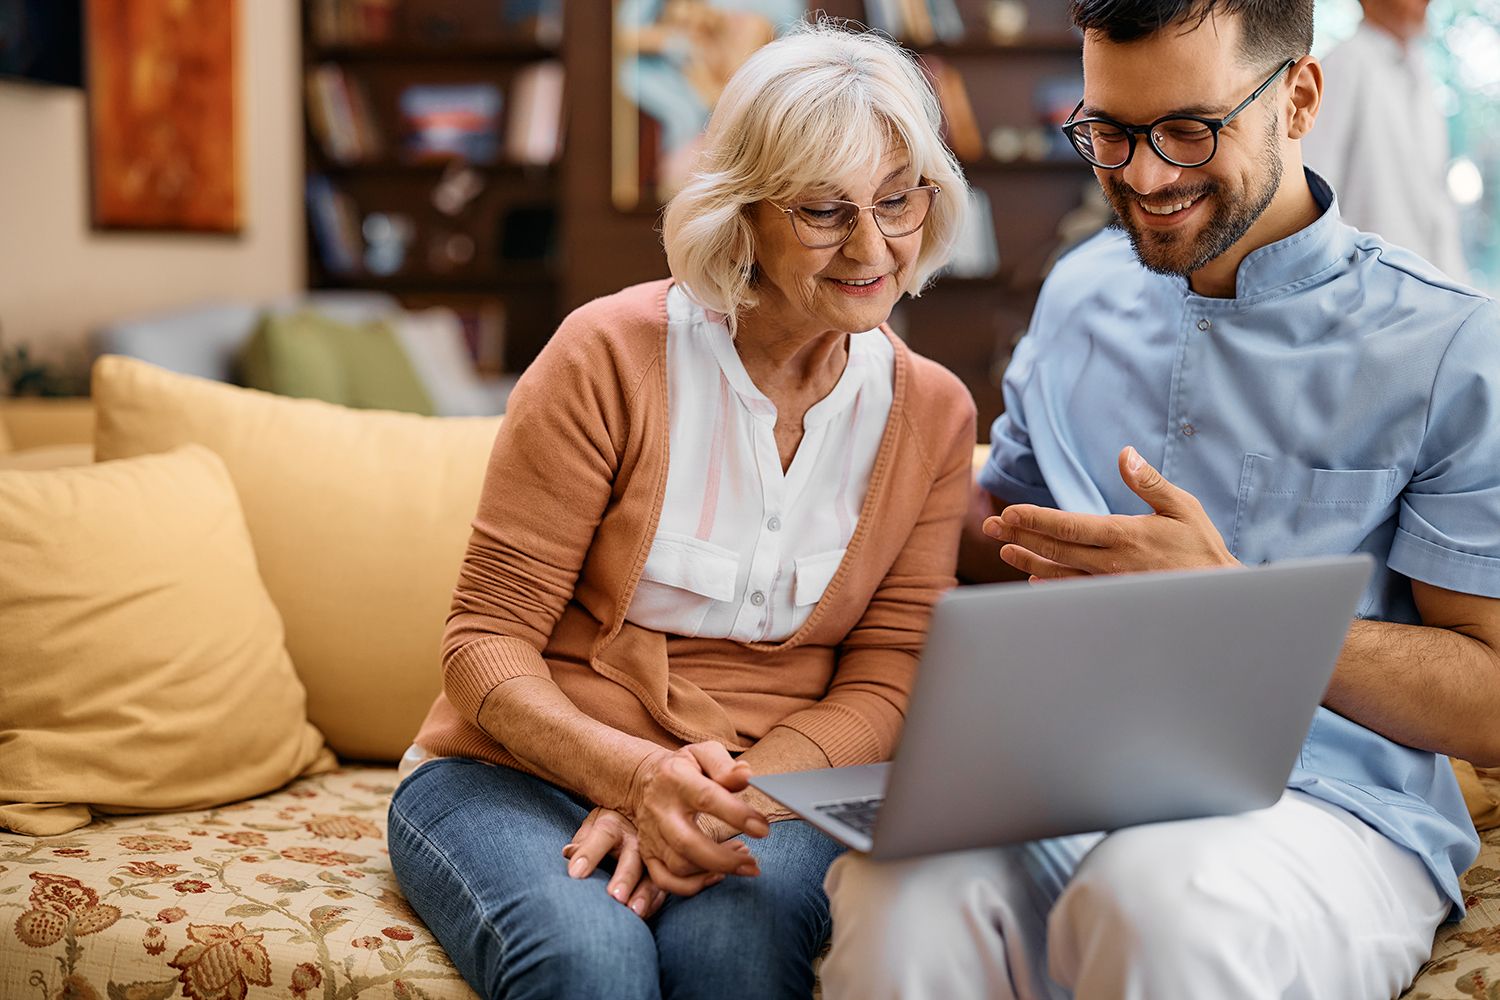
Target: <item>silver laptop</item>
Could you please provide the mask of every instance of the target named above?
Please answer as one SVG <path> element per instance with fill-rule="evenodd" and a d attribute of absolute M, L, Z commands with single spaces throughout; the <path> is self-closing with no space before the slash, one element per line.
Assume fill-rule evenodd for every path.
<path fill-rule="evenodd" d="M 1326 687 L 1374 562 L 1359 556 L 1281 562 L 1252 568 L 1129 575 L 1033 585 L 1007 584 L 958 588 L 942 597 L 935 609 L 895 760 L 882 764 L 755 777 L 752 784 L 835 839 L 877 859 L 894 859 L 1156 822 L 1242 812 L 1270 805 L 1280 797 Z"/>

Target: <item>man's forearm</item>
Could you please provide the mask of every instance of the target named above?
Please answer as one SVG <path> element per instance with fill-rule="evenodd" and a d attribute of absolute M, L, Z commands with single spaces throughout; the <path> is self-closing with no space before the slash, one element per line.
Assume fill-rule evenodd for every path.
<path fill-rule="evenodd" d="M 1351 627 L 1324 702 L 1325 706 L 1401 744 L 1465 759 L 1483 766 L 1500 766 L 1500 658 L 1485 643 L 1449 628 L 1361 620 Z"/>
<path fill-rule="evenodd" d="M 622 811 L 635 772 L 648 757 L 668 751 L 649 741 L 632 736 L 585 715 L 552 681 L 533 677 L 520 677 L 504 682 L 489 695 L 480 712 L 479 725 L 512 754 L 551 781 L 580 795 L 597 804 Z"/>

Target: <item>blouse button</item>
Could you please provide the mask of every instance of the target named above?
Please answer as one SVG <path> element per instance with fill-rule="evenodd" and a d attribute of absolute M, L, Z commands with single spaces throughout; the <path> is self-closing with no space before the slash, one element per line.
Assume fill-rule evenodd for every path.
<path fill-rule="evenodd" d="M 782 525 L 782 523 L 779 517 L 773 516 L 767 522 L 767 529 L 772 532 L 780 532 Z"/>
<path fill-rule="evenodd" d="M 765 603 L 765 594 L 761 591 L 756 591 L 751 594 L 750 600 L 753 606 L 760 607 Z"/>
<path fill-rule="evenodd" d="M 1207 332 L 1211 327 L 1211 322 L 1206 318 L 1201 318 L 1197 324 L 1197 329 L 1200 331 Z"/>

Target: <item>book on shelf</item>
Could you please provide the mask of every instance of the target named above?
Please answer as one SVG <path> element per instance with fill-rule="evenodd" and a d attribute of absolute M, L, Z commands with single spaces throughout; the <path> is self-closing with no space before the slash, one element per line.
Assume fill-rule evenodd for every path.
<path fill-rule="evenodd" d="M 563 9 L 563 0 L 402 0 L 400 15 L 404 33 L 421 44 L 438 48 L 456 45 L 483 46 L 494 43 L 508 44 L 529 42 L 542 47 L 556 47 L 561 41 Z"/>
<path fill-rule="evenodd" d="M 943 60 L 929 55 L 922 60 L 932 79 L 942 112 L 945 140 L 958 158 L 965 162 L 974 162 L 983 158 L 985 145 L 963 77 L 955 67 Z"/>
<path fill-rule="evenodd" d="M 502 10 L 505 23 L 509 29 L 527 33 L 543 46 L 554 47 L 560 44 L 562 37 L 563 0 L 505 0 Z"/>
<path fill-rule="evenodd" d="M 410 84 L 400 93 L 399 102 L 404 137 L 403 154 L 409 161 L 429 162 L 455 159 L 484 164 L 497 162 L 500 150 L 500 118 L 503 102 L 499 87 L 490 83 L 465 84 Z"/>
<path fill-rule="evenodd" d="M 547 165 L 557 161 L 561 149 L 563 121 L 564 70 L 561 61 L 545 60 L 529 64 L 518 73 L 511 84 L 508 103 L 510 107 L 505 146 L 506 158 L 512 162 L 530 165 Z"/>
<path fill-rule="evenodd" d="M 363 243 L 360 233 L 360 221 L 358 209 L 349 195 L 335 187 L 327 177 L 322 175 L 310 175 L 306 183 L 306 196 L 308 215 L 319 257 L 325 271 L 332 275 L 348 277 L 362 272 Z"/>
<path fill-rule="evenodd" d="M 487 300 L 478 304 L 455 308 L 462 326 L 464 339 L 475 367 L 480 373 L 498 373 L 504 370 L 504 355 L 506 316 L 503 304 L 495 300 Z"/>
<path fill-rule="evenodd" d="M 956 44 L 964 39 L 965 27 L 956 0 L 865 0 L 865 16 L 869 26 L 900 40 L 919 45 L 930 45 L 935 43 Z"/>
<path fill-rule="evenodd" d="M 394 29 L 396 0 L 314 0 L 310 14 L 312 30 L 317 43 L 327 46 L 345 46 L 383 43 L 391 39 Z"/>
<path fill-rule="evenodd" d="M 323 63 L 309 70 L 306 83 L 309 124 L 319 144 L 328 158 L 338 163 L 353 163 L 375 159 L 382 153 L 383 141 L 365 89 L 337 64 Z"/>
<path fill-rule="evenodd" d="M 1000 262 L 999 251 L 991 202 L 986 192 L 976 187 L 969 191 L 969 212 L 956 242 L 954 252 L 945 273 L 951 277 L 969 279 L 992 277 L 998 273 Z"/>
<path fill-rule="evenodd" d="M 1045 129 L 1049 142 L 1049 158 L 1059 158 L 1071 161 L 1076 155 L 1061 128 L 1083 97 L 1084 82 L 1080 73 L 1042 78 L 1036 84 L 1033 91 L 1033 103 L 1039 124 Z"/>

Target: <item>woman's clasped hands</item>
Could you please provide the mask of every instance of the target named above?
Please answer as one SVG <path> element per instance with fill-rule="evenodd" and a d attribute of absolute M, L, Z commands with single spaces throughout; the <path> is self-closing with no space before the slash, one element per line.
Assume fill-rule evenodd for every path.
<path fill-rule="evenodd" d="M 741 833 L 758 838 L 770 832 L 766 818 L 735 794 L 747 788 L 752 773 L 748 764 L 734 760 L 719 742 L 705 742 L 651 755 L 638 767 L 629 784 L 623 811 L 599 806 L 590 812 L 563 851 L 571 878 L 587 879 L 607 855 L 616 858 L 615 870 L 607 885 L 608 894 L 644 919 L 653 915 L 671 894 L 689 897 L 731 875 L 758 876 L 760 867 L 744 842 L 732 839 Z"/>

